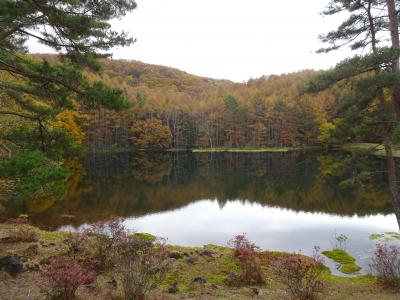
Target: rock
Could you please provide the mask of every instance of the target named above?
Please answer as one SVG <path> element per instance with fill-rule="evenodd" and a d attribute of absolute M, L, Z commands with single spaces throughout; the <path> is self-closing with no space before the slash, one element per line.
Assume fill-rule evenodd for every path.
<path fill-rule="evenodd" d="M 257 296 L 262 295 L 261 291 L 257 288 L 255 287 L 250 287 L 250 289 L 253 293 L 256 297 Z"/>
<path fill-rule="evenodd" d="M 179 292 L 179 290 L 177 286 L 177 283 L 176 282 L 174 283 L 169 287 L 168 292 L 168 293 L 175 294 Z"/>
<path fill-rule="evenodd" d="M 184 255 L 182 255 L 184 254 L 178 251 L 173 251 L 169 253 L 169 257 L 175 259 L 179 259 L 183 258 Z"/>
<path fill-rule="evenodd" d="M 23 250 L 23 255 L 29 257 L 31 257 L 37 255 L 39 251 L 39 247 L 38 244 L 32 244 L 30 245 L 26 248 Z"/>
<path fill-rule="evenodd" d="M 197 278 L 196 276 L 193 280 L 194 283 L 201 284 L 205 284 L 206 282 L 206 281 L 203 277 L 199 276 Z"/>
<path fill-rule="evenodd" d="M 202 250 L 198 252 L 200 254 L 198 255 L 209 257 L 213 257 L 215 253 L 214 251 L 209 249 L 204 249 L 206 250 Z"/>
<path fill-rule="evenodd" d="M 113 278 L 109 281 L 108 282 L 113 288 L 117 288 L 117 280 L 116 282 L 115 278 Z"/>
<path fill-rule="evenodd" d="M 29 263 L 24 264 L 24 270 L 27 271 L 38 271 L 39 269 L 39 265 L 37 263 L 31 262 L 27 262 Z"/>
<path fill-rule="evenodd" d="M 23 272 L 23 265 L 21 260 L 19 256 L 15 255 L 11 255 L 13 256 L 7 256 L 0 258 L 0 270 L 8 273 L 14 277 Z"/>
<path fill-rule="evenodd" d="M 219 286 L 215 284 L 213 284 L 210 286 L 214 289 L 219 289 Z"/>
<path fill-rule="evenodd" d="M 198 260 L 198 257 L 194 256 L 189 256 L 186 260 L 187 262 L 191 264 L 195 264 Z"/>
<path fill-rule="evenodd" d="M 229 272 L 227 276 L 227 281 L 229 285 L 233 285 L 237 283 L 237 274 L 234 272 Z"/>
<path fill-rule="evenodd" d="M 46 265 L 50 264 L 51 261 L 50 258 L 46 257 L 47 258 L 43 258 L 39 263 L 41 265 Z"/>

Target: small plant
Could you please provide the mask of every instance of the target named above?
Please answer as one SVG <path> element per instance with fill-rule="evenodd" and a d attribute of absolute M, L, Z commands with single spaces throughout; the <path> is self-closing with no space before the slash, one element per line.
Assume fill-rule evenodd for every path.
<path fill-rule="evenodd" d="M 118 268 L 122 278 L 122 282 L 125 299 L 132 300 L 141 300 L 145 298 L 145 295 L 155 288 L 164 280 L 170 266 L 168 257 L 168 252 L 165 245 L 165 240 L 161 239 L 154 242 L 148 241 L 141 239 L 130 238 L 120 247 L 120 251 Z"/>
<path fill-rule="evenodd" d="M 347 236 L 343 234 L 340 234 L 338 235 L 335 230 L 333 241 L 331 242 L 333 250 L 334 249 L 340 249 L 345 251 L 347 246 L 348 237 Z"/>
<path fill-rule="evenodd" d="M 370 266 L 372 270 L 376 272 L 379 280 L 384 286 L 391 287 L 400 288 L 400 247 L 393 245 L 389 246 L 385 244 L 377 244 Z"/>
<path fill-rule="evenodd" d="M 53 286 L 54 298 L 58 299 L 67 300 L 74 299 L 77 288 L 81 285 L 86 284 L 92 282 L 95 277 L 94 273 L 90 272 L 84 272 L 77 262 L 75 258 L 65 257 L 58 257 L 51 260 L 50 264 L 42 266 L 40 272 L 42 276 L 48 278 Z"/>
<path fill-rule="evenodd" d="M 16 225 L 13 229 L 10 235 L 6 237 L 1 240 L 3 242 L 15 243 L 20 242 L 36 242 L 38 241 L 38 237 L 37 233 L 33 231 L 30 227 L 23 225 Z"/>
<path fill-rule="evenodd" d="M 77 253 L 83 250 L 84 242 L 85 241 L 82 235 L 78 232 L 77 233 L 69 232 L 67 237 L 64 241 L 64 242 L 67 246 L 67 252 L 68 256 L 73 256 Z"/>
<path fill-rule="evenodd" d="M 319 247 L 315 247 L 313 258 L 308 257 L 295 254 L 286 255 L 275 259 L 271 264 L 273 270 L 281 279 L 283 283 L 287 286 L 290 293 L 293 298 L 302 300 L 309 299 L 313 299 L 317 298 L 318 294 L 322 292 L 324 287 L 323 283 L 321 280 L 321 276 L 324 269 L 323 260 L 322 256 L 319 253 Z"/>
<path fill-rule="evenodd" d="M 246 284 L 260 283 L 264 282 L 260 265 L 257 255 L 260 251 L 260 248 L 253 243 L 248 240 L 245 234 L 235 236 L 235 237 L 227 243 L 234 249 L 234 257 L 238 264 L 240 268 L 240 273 L 238 277 L 239 283 Z"/>
<path fill-rule="evenodd" d="M 112 218 L 111 220 L 99 222 L 92 224 L 89 228 L 85 230 L 81 236 L 82 241 L 86 244 L 85 248 L 89 250 L 91 258 L 99 263 L 99 268 L 104 268 L 108 266 L 111 262 L 114 257 L 112 252 L 115 251 L 119 244 L 124 243 L 128 238 L 128 232 L 122 223 L 124 219 L 118 218 Z"/>

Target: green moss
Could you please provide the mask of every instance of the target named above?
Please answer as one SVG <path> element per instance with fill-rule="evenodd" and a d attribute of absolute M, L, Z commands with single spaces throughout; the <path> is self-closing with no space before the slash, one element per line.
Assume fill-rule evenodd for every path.
<path fill-rule="evenodd" d="M 202 247 L 190 247 L 186 246 L 172 245 L 168 245 L 168 248 L 175 251 L 190 253 L 190 252 L 194 252 L 198 250 L 203 249 Z"/>
<path fill-rule="evenodd" d="M 322 275 L 322 279 L 326 281 L 335 282 L 345 282 L 355 284 L 372 284 L 377 282 L 377 278 L 374 276 L 370 274 L 366 275 L 362 275 L 353 277 L 348 277 L 336 276 L 332 274 L 329 268 L 327 268 L 323 271 Z"/>
<path fill-rule="evenodd" d="M 340 272 L 347 274 L 352 274 L 356 273 L 361 270 L 361 267 L 360 267 L 354 263 L 356 262 L 355 258 L 350 255 L 345 251 L 341 249 L 336 249 L 328 251 L 323 251 L 322 254 L 340 264 L 341 264 Z"/>
<path fill-rule="evenodd" d="M 341 268 L 340 269 L 341 272 L 347 274 L 354 274 L 361 270 L 361 269 L 362 268 L 355 264 L 342 264 Z"/>
<path fill-rule="evenodd" d="M 303 148 L 288 147 L 286 148 L 208 148 L 196 149 L 192 149 L 192 152 L 197 153 L 209 153 L 213 152 L 213 153 L 217 152 L 242 153 L 260 153 L 264 152 L 275 153 L 280 153 L 292 151 L 300 150 Z"/>
<path fill-rule="evenodd" d="M 229 249 L 229 248 L 225 246 L 221 246 L 210 244 L 206 244 L 208 245 L 204 245 L 203 248 L 207 249 L 220 250 L 225 250 Z"/>
<path fill-rule="evenodd" d="M 387 232 L 384 234 L 388 235 L 393 239 L 400 240 L 400 233 L 394 232 Z"/>
<path fill-rule="evenodd" d="M 130 237 L 139 239 L 153 242 L 156 241 L 157 237 L 151 234 L 147 233 L 137 233 L 129 235 Z"/>
<path fill-rule="evenodd" d="M 67 232 L 55 231 L 44 231 L 34 227 L 31 228 L 39 235 L 39 241 L 47 243 L 59 243 L 65 240 L 71 233 Z"/>
<path fill-rule="evenodd" d="M 209 283 L 221 286 L 227 284 L 227 276 L 225 275 L 214 275 L 209 278 Z"/>
<path fill-rule="evenodd" d="M 384 234 L 370 234 L 369 237 L 370 240 L 376 240 L 380 239 L 384 237 Z"/>
<path fill-rule="evenodd" d="M 284 252 L 274 251 L 267 251 L 269 252 L 265 252 L 272 257 L 281 257 L 285 255 L 286 255 L 288 254 Z"/>
<path fill-rule="evenodd" d="M 378 234 L 373 234 L 369 235 L 369 239 L 372 240 L 380 240 L 389 241 L 396 240 L 400 240 L 400 233 L 394 232 L 384 232 L 386 233 Z"/>
<path fill-rule="evenodd" d="M 369 153 L 373 155 L 380 156 L 386 156 L 386 152 L 383 145 L 371 143 L 350 143 L 346 144 L 343 144 L 341 148 L 346 151 L 354 152 L 358 151 L 359 152 L 363 152 L 367 154 Z M 400 157 L 400 150 L 396 149 L 393 152 L 393 156 L 396 157 Z"/>
<path fill-rule="evenodd" d="M 205 279 L 207 283 L 222 286 L 228 286 L 227 275 L 231 272 L 238 272 L 239 270 L 238 266 L 233 257 L 233 252 L 231 248 L 214 245 L 206 245 L 202 247 L 189 247 L 175 246 L 167 245 L 170 250 L 178 251 L 184 253 L 197 257 L 197 261 L 194 263 L 188 263 L 185 258 L 177 260 L 173 263 L 173 268 L 169 273 L 162 285 L 163 290 L 167 290 L 172 284 L 177 283 L 180 292 L 189 292 L 201 289 L 200 285 L 193 284 L 193 278 L 200 276 Z M 214 251 L 213 257 L 206 257 L 199 254 L 200 251 L 205 249 L 210 249 Z"/>

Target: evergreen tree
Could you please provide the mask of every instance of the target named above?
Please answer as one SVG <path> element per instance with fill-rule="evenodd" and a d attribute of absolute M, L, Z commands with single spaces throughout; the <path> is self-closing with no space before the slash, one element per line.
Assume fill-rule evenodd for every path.
<path fill-rule="evenodd" d="M 334 14 L 346 10 L 350 11 L 351 17 L 340 25 L 336 31 L 332 31 L 322 38 L 324 42 L 334 45 L 324 51 L 329 51 L 350 43 L 353 50 L 370 46 L 370 53 L 363 56 L 356 56 L 339 64 L 333 69 L 317 77 L 311 81 L 307 88 L 308 91 L 316 91 L 325 89 L 330 85 L 342 81 L 350 87 L 347 97 L 343 99 L 338 112 L 339 120 L 336 128 L 343 138 L 367 137 L 379 131 L 380 139 L 384 146 L 386 151 L 389 184 L 393 199 L 393 205 L 400 227 L 400 196 L 397 184 L 396 167 L 393 155 L 393 134 L 398 131 L 395 112 L 397 108 L 395 95 L 400 83 L 400 74 L 396 72 L 391 72 L 394 64 L 398 59 L 400 52 L 398 47 L 384 48 L 378 48 L 380 41 L 377 34 L 387 27 L 387 17 L 379 15 L 374 15 L 374 9 L 385 10 L 386 1 L 360 0 L 356 1 L 332 0 L 325 14 Z M 341 45 L 336 44 L 337 40 L 344 41 Z"/>
<path fill-rule="evenodd" d="M 65 158 L 78 153 L 82 137 L 76 123 L 74 111 L 102 107 L 119 111 L 130 106 L 121 89 L 110 88 L 101 81 L 91 81 L 83 75 L 83 70 L 100 70 L 99 58 L 109 57 L 112 47 L 130 45 L 135 41 L 124 32 L 117 32 L 111 29 L 110 19 L 121 18 L 137 6 L 134 0 L 103 1 L 97 0 L 5 0 L 0 2 L 0 117 L 14 124 L 12 129 L 2 133 L 1 139 L 9 141 L 20 150 L 20 154 L 0 166 L 3 176 L 14 176 L 31 180 L 23 183 L 23 195 L 33 198 L 36 190 L 44 190 L 44 184 L 54 190 L 60 190 L 49 183 L 49 180 L 65 181 L 66 173 L 61 165 Z M 28 45 L 32 42 L 38 42 L 49 47 L 58 53 L 58 57 L 34 56 L 28 55 Z M 25 167 L 31 165 L 35 166 L 31 168 Z M 22 150 L 28 149 L 31 153 Z"/>

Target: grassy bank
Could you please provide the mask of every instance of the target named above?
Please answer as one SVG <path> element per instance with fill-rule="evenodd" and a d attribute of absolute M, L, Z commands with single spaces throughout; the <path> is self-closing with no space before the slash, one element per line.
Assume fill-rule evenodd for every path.
<path fill-rule="evenodd" d="M 237 153 L 283 153 L 293 151 L 303 150 L 305 148 L 295 147 L 282 147 L 280 148 L 204 148 L 192 149 L 192 152 L 197 153 L 213 153 L 218 152 Z"/>
<path fill-rule="evenodd" d="M 386 153 L 383 145 L 375 143 L 349 143 L 341 146 L 341 149 L 352 152 L 356 151 L 369 152 L 374 155 L 379 156 L 386 156 Z M 393 152 L 394 157 L 400 158 L 400 149 L 396 148 Z"/>
<path fill-rule="evenodd" d="M 183 247 L 169 245 L 168 249 L 173 256 L 171 269 L 161 284 L 149 295 L 149 299 L 286 299 L 290 298 L 287 287 L 271 269 L 270 264 L 275 259 L 281 259 L 289 254 L 265 251 L 258 254 L 260 264 L 263 274 L 264 283 L 249 286 L 243 285 L 236 286 L 229 284 L 229 274 L 238 271 L 238 265 L 234 258 L 233 249 L 212 245 L 208 245 L 201 247 Z M 71 235 L 67 233 L 43 231 L 29 225 L 0 224 L 0 240 L 5 241 L 17 231 L 34 231 L 39 239 L 33 242 L 0 242 L 0 259 L 5 256 L 14 254 L 22 257 L 24 272 L 14 277 L 5 272 L 0 271 L 0 299 L 45 299 L 49 285 L 41 276 L 39 269 L 47 263 L 51 257 L 63 255 L 70 255 L 71 247 Z M 345 278 L 333 276 L 326 268 L 322 275 L 325 288 L 319 298 L 324 299 L 398 299 L 399 294 L 382 288 L 374 276 L 361 276 L 353 278 Z M 121 299 L 121 284 L 118 272 L 112 267 L 99 272 L 94 282 L 79 287 L 76 294 L 78 299 Z M 73 255 L 84 263 L 84 258 L 80 252 L 74 251 Z M 151 240 L 153 236 L 144 234 L 136 236 Z M 176 287 L 176 292 L 170 293 L 171 286 Z M 201 283 L 193 282 L 201 277 Z"/>

